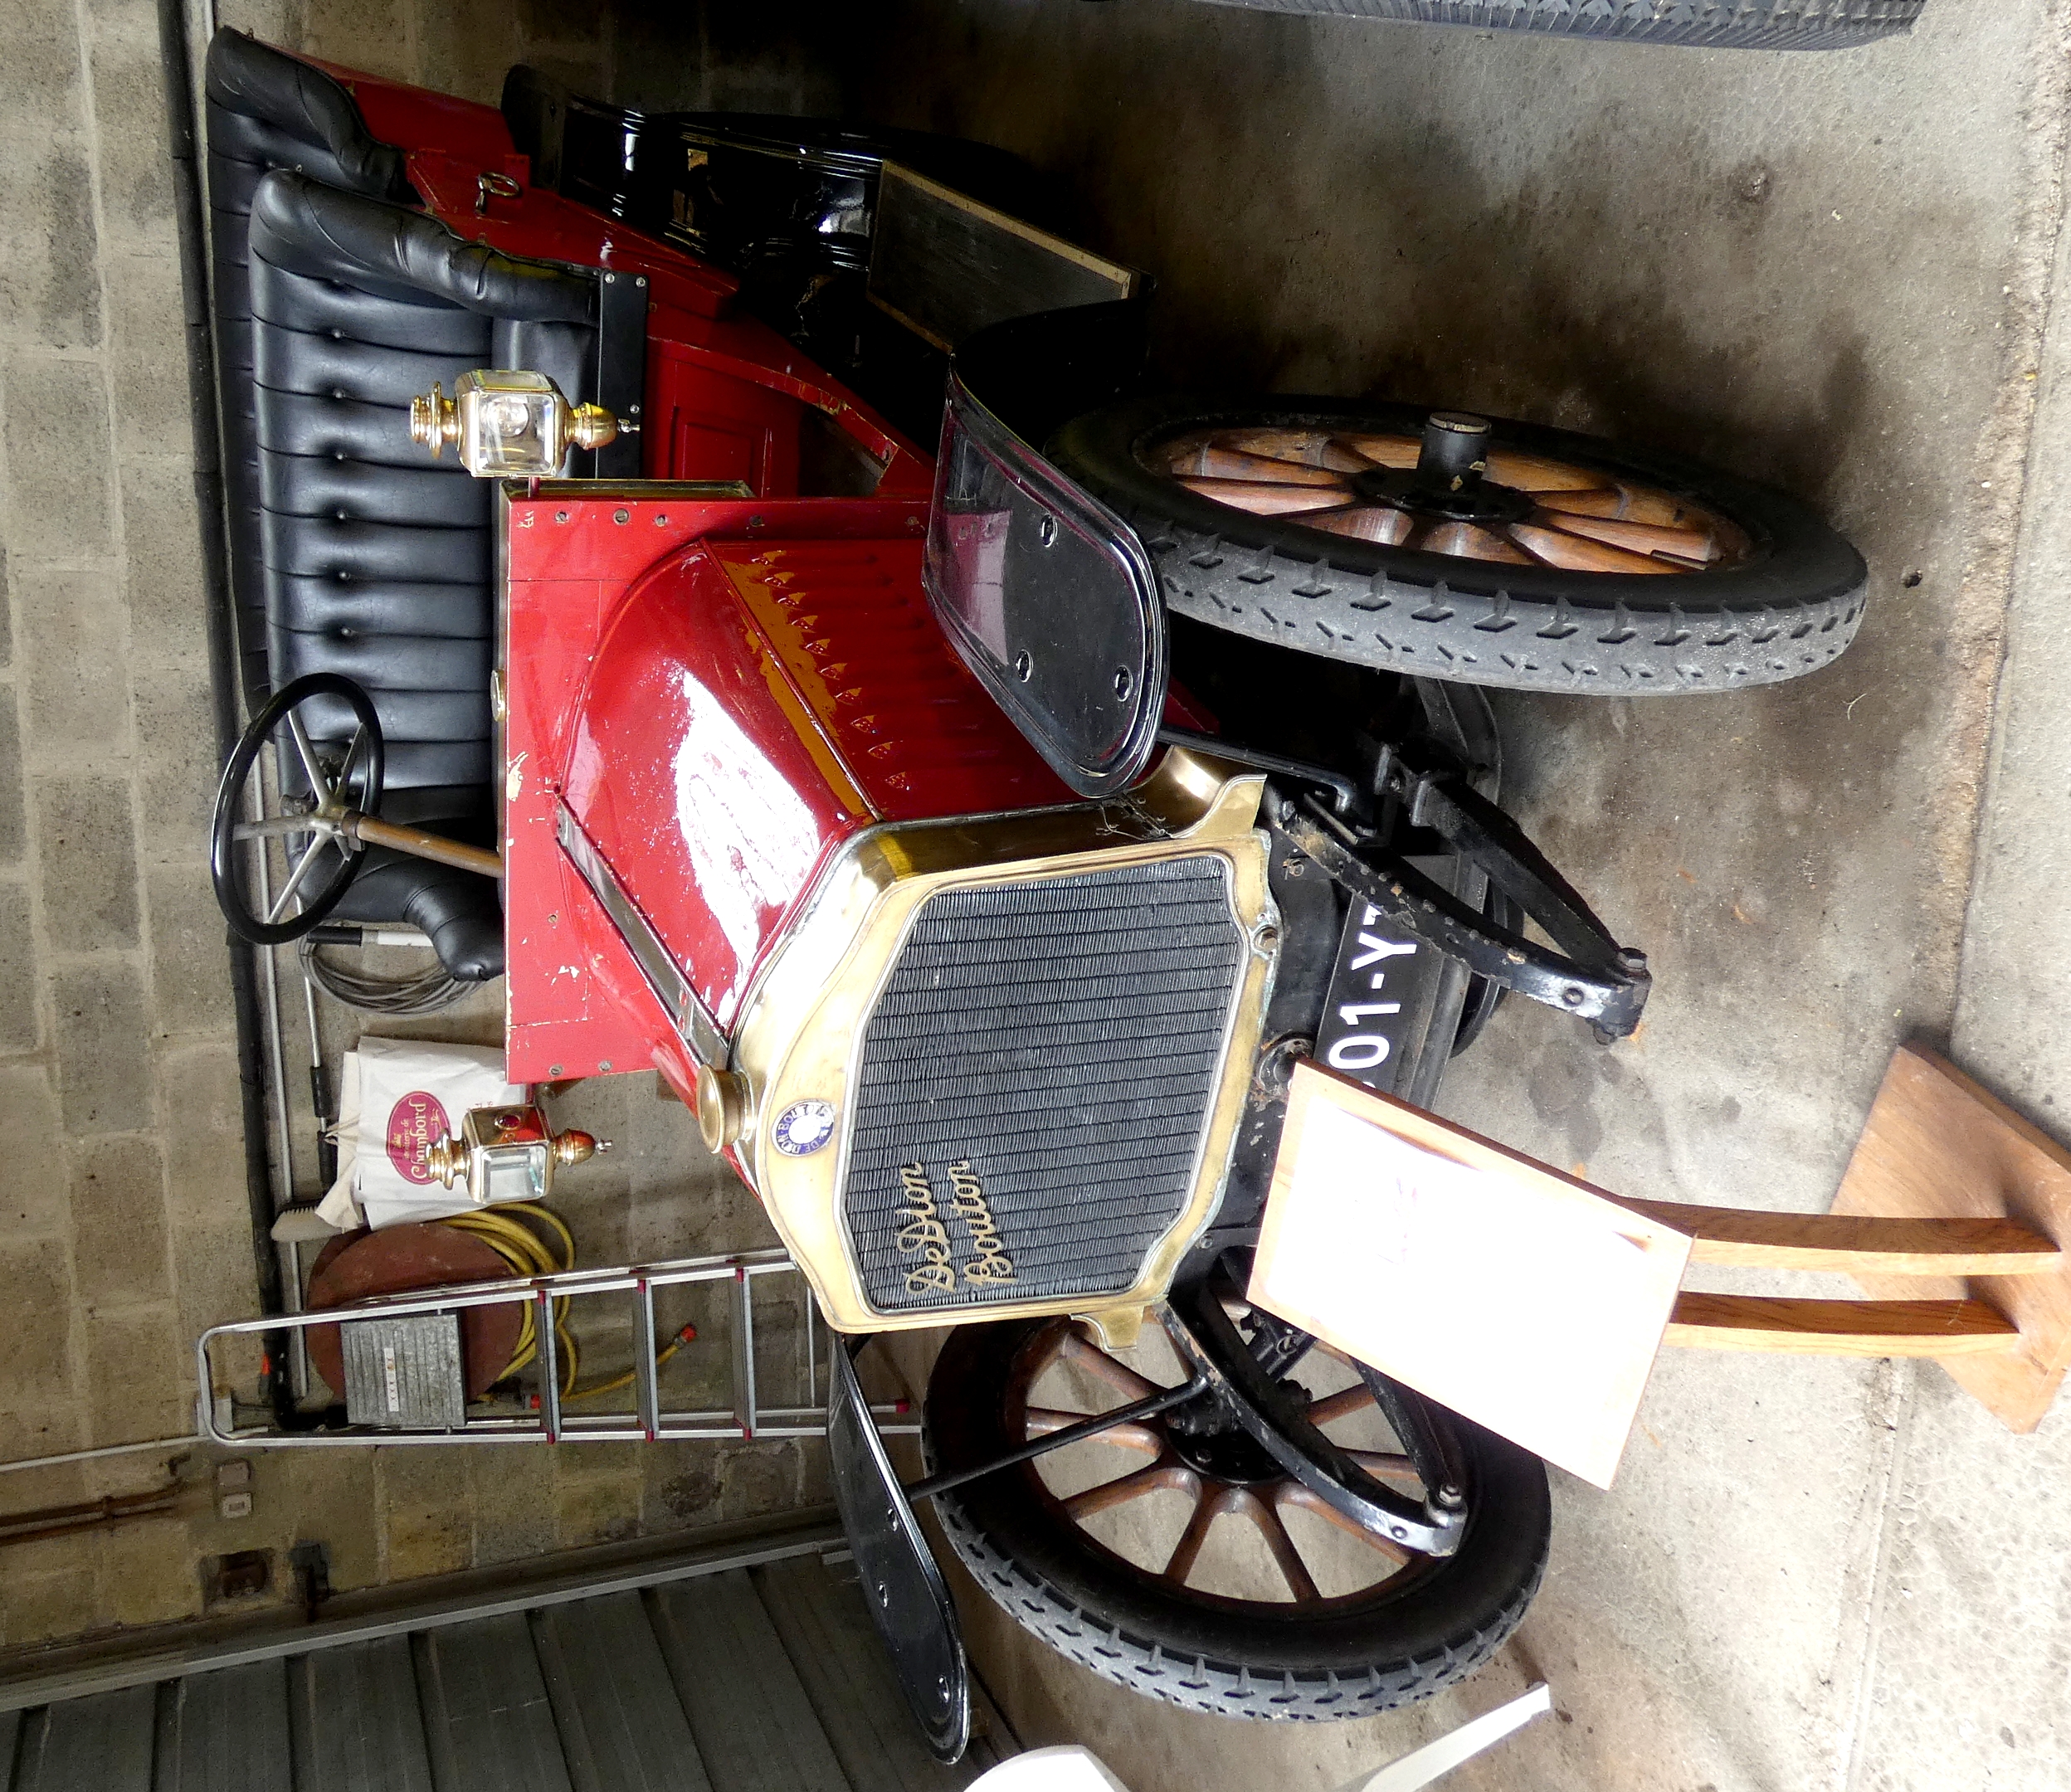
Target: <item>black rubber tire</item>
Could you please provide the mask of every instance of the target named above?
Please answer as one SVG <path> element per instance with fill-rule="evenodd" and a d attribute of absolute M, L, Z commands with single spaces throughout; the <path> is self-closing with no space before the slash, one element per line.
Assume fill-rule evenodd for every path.
<path fill-rule="evenodd" d="M 1073 420 L 1050 441 L 1047 458 L 1135 527 L 1157 567 L 1172 610 L 1222 630 L 1381 670 L 1505 688 L 1622 696 L 1710 691 L 1783 681 L 1824 668 L 1849 644 L 1860 622 L 1868 568 L 1854 548 L 1799 501 L 1674 455 L 1539 426 L 1493 419 L 1495 442 L 1635 478 L 1723 514 L 1747 534 L 1752 551 L 1741 564 L 1684 577 L 1587 573 L 1481 562 L 1347 538 L 1230 509 L 1195 494 L 1143 465 L 1138 449 L 1190 429 L 1287 426 L 1420 433 L 1429 407 L 1298 397 L 1234 401 L 1181 396 L 1137 400 Z"/>
<path fill-rule="evenodd" d="M 1545 1571 L 1551 1525 L 1547 1472 L 1539 1458 L 1453 1415 L 1440 1414 L 1459 1429 L 1474 1517 L 1458 1555 L 1377 1589 L 1372 1601 L 1319 1617 L 1262 1616 L 1279 1608 L 1174 1595 L 1156 1577 L 1099 1547 L 1050 1505 L 1032 1465 L 1002 1470 L 937 1497 L 934 1507 L 952 1547 L 989 1596 L 1030 1633 L 1106 1680 L 1196 1712 L 1269 1721 L 1359 1717 L 1421 1699 L 1466 1677 L 1487 1660 L 1520 1623 Z M 1006 1437 L 1005 1393 L 1015 1354 L 1050 1321 L 961 1327 L 950 1337 L 932 1374 L 926 1405 L 926 1438 L 933 1468 L 945 1472 L 977 1464 L 1021 1441 Z"/>
<path fill-rule="evenodd" d="M 1909 29 L 1926 0 L 1209 0 L 1211 3 L 1289 14 L 1343 17 L 1703 47 L 1820 51 L 1860 45 Z"/>

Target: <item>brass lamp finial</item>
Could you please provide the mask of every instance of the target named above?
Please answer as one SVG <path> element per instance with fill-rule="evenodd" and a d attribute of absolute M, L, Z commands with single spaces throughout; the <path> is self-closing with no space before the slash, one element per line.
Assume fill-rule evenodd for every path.
<path fill-rule="evenodd" d="M 557 1162 L 561 1167 L 572 1167 L 588 1160 L 600 1152 L 610 1150 L 610 1143 L 579 1129 L 570 1129 L 553 1136 L 553 1153 Z"/>
<path fill-rule="evenodd" d="M 576 446 L 584 450 L 593 450 L 614 441 L 621 431 L 621 422 L 612 412 L 596 404 L 586 402 L 573 407 L 569 414 L 568 435 Z"/>

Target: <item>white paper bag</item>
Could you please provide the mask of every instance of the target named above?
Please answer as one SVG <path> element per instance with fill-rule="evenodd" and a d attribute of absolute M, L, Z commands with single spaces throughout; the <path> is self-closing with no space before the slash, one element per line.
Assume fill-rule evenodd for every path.
<path fill-rule="evenodd" d="M 445 1188 L 432 1175 L 425 1160 L 433 1142 L 456 1132 L 469 1108 L 522 1101 L 524 1091 L 505 1081 L 504 1054 L 495 1048 L 364 1037 L 344 1059 L 338 1126 L 339 1176 L 318 1210 L 322 1218 L 343 1230 L 364 1225 L 375 1229 L 472 1210 L 463 1187 Z"/>

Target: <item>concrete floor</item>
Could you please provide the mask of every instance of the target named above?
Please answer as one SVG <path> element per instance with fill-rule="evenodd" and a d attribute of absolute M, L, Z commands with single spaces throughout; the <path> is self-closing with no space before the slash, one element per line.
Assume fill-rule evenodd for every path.
<path fill-rule="evenodd" d="M 1082 208 L 1087 240 L 1156 273 L 1155 353 L 1177 384 L 1424 397 L 1667 445 L 1785 486 L 1817 503 L 1866 553 L 1874 595 L 1859 645 L 1826 674 L 1766 692 L 1649 702 L 1506 699 L 1513 806 L 1620 933 L 1651 953 L 1657 991 L 1640 1037 L 1606 1050 L 1545 1010 L 1511 1009 L 1448 1087 L 1446 1110 L 1503 1140 L 1631 1193 L 1810 1210 L 1825 1207 L 1893 1045 L 1924 1037 L 2048 1122 L 2063 1083 L 2065 994 L 2052 878 L 2064 858 L 2071 732 L 2058 664 L 2071 520 L 2058 493 L 2068 441 L 2060 334 L 2049 329 L 2062 205 L 2065 8 L 2037 0 L 1935 0 L 1912 37 L 1855 52 L 1794 58 L 1603 47 L 1211 10 L 1179 0 L 946 0 L 873 15 L 841 52 L 853 112 L 1001 143 L 1058 174 Z M 1542 1674 L 1561 1711 L 1457 1784 L 1581 1792 L 1936 1792 L 2071 1785 L 2071 1426 L 2009 1437 L 1932 1366 L 1669 1355 L 1660 1366 L 1614 1493 L 1558 1478 L 1553 1572 L 1501 1664 L 1427 1711 L 1349 1725 L 1253 1727 L 1176 1715 L 1095 1681 L 972 1606 L 981 1659 L 1031 1740 L 1085 1739 L 1138 1790 L 1330 1785 Z"/>

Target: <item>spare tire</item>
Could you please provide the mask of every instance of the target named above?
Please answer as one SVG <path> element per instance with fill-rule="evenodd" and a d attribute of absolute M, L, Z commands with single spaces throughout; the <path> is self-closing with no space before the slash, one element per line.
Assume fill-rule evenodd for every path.
<path fill-rule="evenodd" d="M 1058 431 L 1045 450 L 1052 463 L 1131 522 L 1152 558 L 1171 609 L 1221 630 L 1383 670 L 1507 688 L 1619 695 L 1708 691 L 1781 681 L 1821 669 L 1848 646 L 1860 621 L 1868 569 L 1852 546 L 1797 500 L 1686 460 L 1557 429 L 1386 402 L 1278 397 L 1240 401 L 1181 397 L 1138 400 L 1077 418 Z"/>
<path fill-rule="evenodd" d="M 1211 0 L 1214 3 L 1276 12 L 1396 21 L 1682 46 L 1791 50 L 1833 49 L 1862 44 L 1908 29 L 1918 17 L 1925 0 Z"/>

